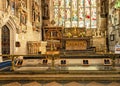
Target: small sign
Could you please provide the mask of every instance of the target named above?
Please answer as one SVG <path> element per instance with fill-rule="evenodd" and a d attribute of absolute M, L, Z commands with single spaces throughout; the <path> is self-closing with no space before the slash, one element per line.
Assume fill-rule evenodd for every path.
<path fill-rule="evenodd" d="M 120 45 L 115 45 L 115 53 L 120 54 Z"/>

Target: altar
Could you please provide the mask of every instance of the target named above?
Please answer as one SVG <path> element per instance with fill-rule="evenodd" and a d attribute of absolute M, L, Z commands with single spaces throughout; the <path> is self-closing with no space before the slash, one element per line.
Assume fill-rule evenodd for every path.
<path fill-rule="evenodd" d="M 75 53 L 92 52 L 90 51 L 94 52 L 93 51 L 95 52 L 95 47 L 93 47 L 92 42 L 92 36 L 87 36 L 86 34 L 86 30 L 84 26 L 83 28 L 77 27 L 73 27 L 71 28 L 65 28 L 64 33 L 65 33 L 62 39 L 62 45 L 64 49 L 63 50 L 65 54 L 65 52 L 70 53 L 74 54 L 72 53 L 76 54 Z"/>
<path fill-rule="evenodd" d="M 63 38 L 63 44 L 64 42 L 63 46 L 65 47 L 65 50 L 87 50 L 90 46 L 90 37 L 82 37 L 78 38 Z"/>
<path fill-rule="evenodd" d="M 63 38 L 63 45 L 66 51 L 67 50 L 86 50 L 90 48 L 91 47 L 90 42 L 91 37 L 74 37 L 70 38 Z"/>

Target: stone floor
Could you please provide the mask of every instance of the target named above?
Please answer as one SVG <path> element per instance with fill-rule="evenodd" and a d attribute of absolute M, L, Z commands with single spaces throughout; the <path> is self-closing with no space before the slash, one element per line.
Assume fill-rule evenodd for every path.
<path fill-rule="evenodd" d="M 12 81 L 14 82 L 10 81 L 4 81 L 6 82 L 2 81 L 4 82 L 0 81 L 0 86 L 120 86 L 120 82 L 116 82 L 112 81 L 114 82 L 103 81 L 99 82 L 95 81 L 80 81 L 82 82 L 74 81 L 65 81 L 67 82 L 61 81 L 58 82 L 54 81 L 50 81 L 52 82 L 48 81 L 47 82 L 41 81 Z"/>
<path fill-rule="evenodd" d="M 96 66 L 66 66 L 62 67 L 58 66 L 53 68 L 56 70 L 69 70 L 67 71 L 72 70 L 87 70 L 85 71 L 90 70 L 112 70 L 112 66 L 98 66 L 94 65 Z M 32 70 L 36 71 L 40 71 L 44 70 L 45 71 L 50 69 L 53 67 L 47 66 L 41 67 L 43 66 L 40 67 L 36 66 L 32 67 L 28 66 L 27 67 L 23 66 L 25 67 L 17 67 L 16 66 L 15 71 L 34 71 Z M 117 67 L 116 70 L 120 69 L 120 67 Z"/>
<path fill-rule="evenodd" d="M 111 68 L 112 67 L 110 67 L 106 69 L 110 71 L 107 71 L 103 69 L 100 69 L 104 67 L 99 68 L 96 66 L 92 67 L 94 66 L 90 66 L 82 67 L 84 66 L 76 67 L 63 67 L 63 69 L 58 68 L 61 70 L 66 70 L 65 74 L 58 74 L 57 76 L 56 72 L 57 73 L 54 69 L 55 73 L 54 71 L 55 74 L 53 76 L 51 73 L 48 69 L 50 68 L 49 66 L 47 67 L 18 67 L 16 70 L 16 72 L 22 71 L 23 72 L 32 70 L 32 72 L 30 74 L 32 75 L 18 74 L 20 73 L 16 74 L 12 74 L 8 75 L 10 74 L 3 75 L 1 72 L 0 77 L 0 86 L 120 86 L 120 67 L 117 67 L 113 74 L 112 75 Z M 43 74 L 31 74 L 33 71 L 43 71 L 43 70 L 48 72 L 49 73 L 51 74 L 45 74 L 45 76 L 43 72 Z M 76 70 L 78 73 L 78 70 L 80 74 L 78 75 L 74 73 L 76 71 L 70 71 L 69 75 L 68 73 L 67 75 L 68 70 Z M 83 72 L 80 70 L 84 70 L 88 73 L 83 73 L 84 71 Z M 109 79 L 111 80 L 105 81 L 102 80 L 106 80 Z M 100 73 L 99 74 L 97 70 L 99 70 Z M 105 74 L 104 72 L 108 72 L 108 75 L 107 73 Z M 88 81 L 84 80 L 86 79 L 90 80 Z M 79 80 L 76 81 L 77 77 Z M 70 74 L 71 72 L 75 74 Z M 67 78 L 69 80 L 66 80 L 66 76 Z M 101 70 L 104 70 L 103 73 Z M 114 81 L 113 78 L 116 78 Z M 96 79 L 100 79 L 101 80 L 96 80 Z M 59 70 L 57 71 L 61 73 Z M 92 77 L 92 81 L 90 81 L 91 79 Z M 50 78 L 50 80 L 47 79 Z M 73 78 L 72 79 L 72 80 L 69 79 Z M 96 72 L 95 74 L 93 73 Z M 6 79 L 8 80 L 3 80 Z M 109 74 L 110 72 L 110 76 Z M 36 80 L 37 78 L 37 82 Z M 88 72 L 89 71 L 91 72 Z M 32 77 L 34 78 L 31 78 Z M 21 79 L 18 79 L 19 78 Z M 57 79 L 59 80 L 56 80 Z"/>

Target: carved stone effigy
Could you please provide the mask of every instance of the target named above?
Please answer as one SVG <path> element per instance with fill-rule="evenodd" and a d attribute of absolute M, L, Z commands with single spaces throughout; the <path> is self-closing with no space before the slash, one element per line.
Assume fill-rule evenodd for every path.
<path fill-rule="evenodd" d="M 41 47 L 41 42 L 35 41 L 28 41 L 27 44 L 27 48 L 28 54 L 38 54 L 40 52 L 39 49 L 40 45 Z"/>

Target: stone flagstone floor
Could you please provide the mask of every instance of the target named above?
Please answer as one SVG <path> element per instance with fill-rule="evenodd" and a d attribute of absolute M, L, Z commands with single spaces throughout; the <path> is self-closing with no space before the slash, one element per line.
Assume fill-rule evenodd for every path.
<path fill-rule="evenodd" d="M 74 81 L 70 81 L 64 82 L 60 81 L 62 82 L 50 81 L 46 82 L 42 81 L 2 81 L 4 82 L 0 81 L 0 86 L 120 86 L 120 82 L 116 82 L 112 81 L 114 82 L 103 81 L 99 82 L 95 81 L 80 81 L 82 82 Z"/>

